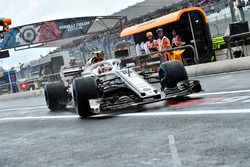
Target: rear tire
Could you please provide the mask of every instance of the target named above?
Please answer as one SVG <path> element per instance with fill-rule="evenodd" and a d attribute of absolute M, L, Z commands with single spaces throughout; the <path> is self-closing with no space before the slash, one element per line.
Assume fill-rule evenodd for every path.
<path fill-rule="evenodd" d="M 92 115 L 93 115 L 93 112 L 91 110 L 90 104 L 89 101 L 91 99 L 95 99 L 99 97 L 99 94 L 97 85 L 95 79 L 92 77 L 84 77 L 82 78 L 78 78 L 74 80 L 73 85 L 73 94 L 75 106 L 75 109 L 79 116 L 84 117 L 88 117 Z"/>
<path fill-rule="evenodd" d="M 66 93 L 66 89 L 63 83 L 61 82 L 55 82 L 51 83 L 47 83 L 45 86 L 44 91 L 46 103 L 49 109 L 52 111 L 62 110 L 66 108 L 67 105 L 65 104 L 60 104 L 59 102 L 67 95 Z"/>
<path fill-rule="evenodd" d="M 172 88 L 176 87 L 179 82 L 188 80 L 188 76 L 185 68 L 181 62 L 177 60 L 170 60 L 172 61 L 168 61 L 161 64 L 159 71 L 159 75 L 161 82 L 162 88 L 168 87 L 166 88 Z"/>

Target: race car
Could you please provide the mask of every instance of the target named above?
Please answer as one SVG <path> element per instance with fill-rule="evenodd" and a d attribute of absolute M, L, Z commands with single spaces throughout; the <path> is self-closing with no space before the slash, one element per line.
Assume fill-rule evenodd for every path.
<path fill-rule="evenodd" d="M 45 97 L 48 108 L 52 111 L 64 109 L 72 101 L 76 112 L 82 117 L 88 117 L 94 114 L 107 113 L 134 106 L 157 102 L 171 98 L 182 96 L 186 96 L 192 93 L 196 93 L 202 91 L 199 81 L 194 81 L 188 80 L 187 72 L 182 64 L 176 60 L 165 62 L 161 64 L 159 71 L 161 90 L 157 90 L 154 86 L 149 83 L 133 69 L 134 63 L 127 64 L 127 66 L 122 68 L 120 65 L 121 61 L 118 59 L 107 60 L 96 62 L 93 57 L 82 70 L 81 76 L 73 79 L 73 83 L 69 86 L 65 81 L 59 82 L 47 83 L 44 89 L 45 91 Z M 165 97 L 161 98 L 161 92 L 165 92 Z"/>

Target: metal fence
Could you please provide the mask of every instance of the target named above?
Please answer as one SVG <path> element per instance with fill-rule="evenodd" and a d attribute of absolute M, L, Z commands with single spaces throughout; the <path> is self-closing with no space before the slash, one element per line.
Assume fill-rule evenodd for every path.
<path fill-rule="evenodd" d="M 168 49 L 161 51 L 154 52 L 150 54 L 146 54 L 138 56 L 133 56 L 125 58 L 122 59 L 122 66 L 126 66 L 126 64 L 131 63 L 135 63 L 135 64 L 137 67 L 137 71 L 145 71 L 156 72 L 160 66 L 162 62 L 165 62 L 164 55 L 167 53 L 171 53 L 173 56 L 173 51 L 175 51 L 189 49 L 193 52 L 194 57 L 193 58 L 195 63 L 197 63 L 199 62 L 199 58 L 193 46 L 191 45 L 187 45 L 183 46 L 174 48 Z M 176 57 L 174 54 L 173 59 L 176 59 Z"/>
<path fill-rule="evenodd" d="M 18 83 L 14 82 L 10 83 L 12 84 L 7 83 L 5 84 L 1 84 L 0 87 L 0 95 L 6 94 L 15 93 L 19 92 L 20 88 L 19 89 Z"/>
<path fill-rule="evenodd" d="M 208 16 L 209 18 L 209 23 L 210 31 L 212 36 L 224 35 L 227 29 L 229 24 L 232 23 L 232 19 L 229 6 L 220 11 L 212 14 Z M 245 20 L 246 20 L 250 21 L 250 5 L 245 7 L 244 6 Z M 238 17 L 238 15 L 236 12 L 236 17 Z"/>
<path fill-rule="evenodd" d="M 59 73 L 54 74 L 46 75 L 38 79 L 32 80 L 27 81 L 26 83 L 28 84 L 28 88 L 24 90 L 23 91 L 21 87 L 20 89 L 20 84 L 24 82 L 12 82 L 11 84 L 9 83 L 4 84 L 0 84 L 0 95 L 15 93 L 27 91 L 39 89 L 42 89 L 45 85 L 48 82 L 52 82 L 61 81 L 61 78 Z"/>
<path fill-rule="evenodd" d="M 247 34 L 240 34 L 235 36 L 240 37 L 245 36 L 244 38 L 237 40 L 233 40 L 236 38 L 234 37 L 230 38 L 230 40 L 226 42 L 223 39 L 220 43 L 219 41 L 215 39 L 223 37 L 228 28 L 229 24 L 233 23 L 230 8 L 227 2 L 224 3 L 221 3 L 217 5 L 217 10 L 209 15 L 209 26 L 212 38 L 213 36 L 214 38 L 212 39 L 219 42 L 220 45 L 223 45 L 222 50 L 217 50 L 216 53 L 217 55 L 221 55 L 219 59 L 223 60 L 226 59 L 230 59 L 238 57 L 248 56 L 249 54 L 249 37 L 249 33 Z M 246 3 L 246 5 L 243 9 L 245 16 L 245 20 L 247 20 L 249 25 L 250 21 L 250 3 Z M 240 20 L 239 15 L 235 10 L 236 20 Z M 213 46 L 218 44 L 213 42 Z"/>
<path fill-rule="evenodd" d="M 52 82 L 61 81 L 61 77 L 59 73 L 54 73 L 56 74 L 51 74 L 43 76 L 41 80 L 43 81 L 41 82 Z"/>

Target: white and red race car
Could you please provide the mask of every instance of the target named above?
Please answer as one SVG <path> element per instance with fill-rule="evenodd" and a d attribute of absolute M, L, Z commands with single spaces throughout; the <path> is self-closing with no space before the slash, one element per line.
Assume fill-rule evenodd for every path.
<path fill-rule="evenodd" d="M 161 85 L 161 90 L 157 90 L 154 86 L 150 84 L 141 76 L 135 71 L 133 69 L 134 63 L 127 64 L 127 66 L 122 68 L 120 65 L 121 61 L 117 59 L 108 60 L 96 62 L 90 59 L 83 68 L 81 67 L 73 67 L 63 71 L 63 82 L 59 82 L 47 83 L 44 89 L 45 91 L 45 97 L 48 108 L 52 111 L 64 109 L 72 100 L 76 111 L 81 117 L 87 117 L 94 114 L 105 113 L 139 105 L 156 102 L 170 98 L 181 96 L 184 96 L 202 91 L 199 81 L 192 81 L 188 80 L 188 76 L 184 67 L 179 61 L 169 61 L 161 64 L 159 74 Z M 161 98 L 161 91 L 165 93 L 165 97 Z M 71 76 L 71 82 L 65 78 Z"/>

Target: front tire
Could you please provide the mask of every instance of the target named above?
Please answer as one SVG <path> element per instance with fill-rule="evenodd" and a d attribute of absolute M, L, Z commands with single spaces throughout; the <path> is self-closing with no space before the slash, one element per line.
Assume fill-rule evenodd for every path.
<path fill-rule="evenodd" d="M 99 96 L 97 85 L 95 79 L 92 77 L 85 77 L 81 78 L 78 78 L 74 80 L 73 85 L 73 92 L 75 107 L 75 109 L 79 116 L 84 117 L 88 117 L 92 115 L 93 115 L 93 113 L 90 106 L 89 100 L 98 98 Z"/>
<path fill-rule="evenodd" d="M 161 82 L 162 88 L 172 88 L 176 87 L 179 82 L 188 80 L 188 76 L 185 68 L 181 62 L 177 60 L 170 60 L 172 61 L 168 61 L 161 64 L 159 71 L 159 75 Z"/>
<path fill-rule="evenodd" d="M 62 104 L 59 102 L 63 99 L 62 98 L 66 97 L 66 89 L 63 83 L 61 82 L 54 82 L 52 83 L 47 83 L 45 86 L 44 91 L 46 103 L 48 107 L 51 111 L 56 111 L 65 109 L 67 105 L 66 104 Z"/>

